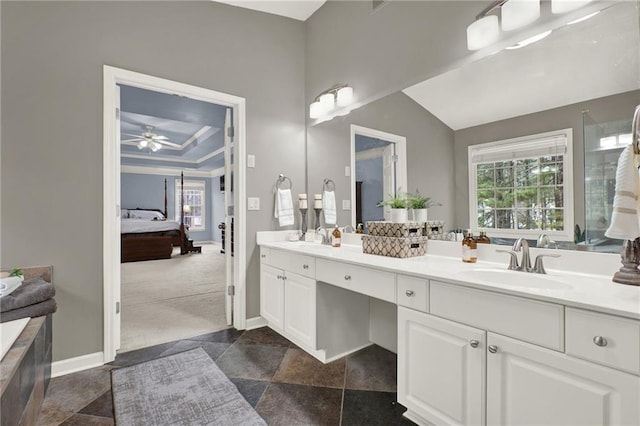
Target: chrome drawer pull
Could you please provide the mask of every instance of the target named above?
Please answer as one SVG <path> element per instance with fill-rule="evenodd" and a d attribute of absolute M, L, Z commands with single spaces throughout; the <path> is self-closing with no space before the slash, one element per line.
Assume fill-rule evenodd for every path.
<path fill-rule="evenodd" d="M 303 267 L 303 269 L 307 270 L 308 268 L 309 270 L 309 265 L 308 264 L 304 264 Z"/>
<path fill-rule="evenodd" d="M 277 278 L 278 279 L 283 279 L 283 276 L 282 275 L 278 275 Z"/>
<path fill-rule="evenodd" d="M 494 354 L 498 351 L 498 347 L 494 345 L 490 345 L 489 344 L 488 349 L 490 353 L 494 353 Z"/>
<path fill-rule="evenodd" d="M 261 258 L 266 258 L 266 256 L 267 255 L 263 254 L 262 253 Z"/>
<path fill-rule="evenodd" d="M 351 276 L 349 275 L 345 275 L 344 279 L 348 281 L 351 280 Z"/>
<path fill-rule="evenodd" d="M 473 348 L 477 348 L 479 345 L 479 341 L 475 340 L 472 340 L 469 342 L 471 347 Z"/>
<path fill-rule="evenodd" d="M 600 347 L 604 347 L 607 346 L 608 342 L 606 338 L 601 336 L 595 336 L 593 339 L 593 341 L 596 345 Z"/>
<path fill-rule="evenodd" d="M 405 293 L 407 297 L 413 297 L 414 295 L 414 291 L 410 290 L 405 290 L 407 291 Z"/>

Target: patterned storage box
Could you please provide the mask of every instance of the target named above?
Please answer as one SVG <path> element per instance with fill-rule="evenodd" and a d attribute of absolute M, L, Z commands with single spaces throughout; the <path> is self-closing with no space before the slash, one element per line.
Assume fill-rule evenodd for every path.
<path fill-rule="evenodd" d="M 416 222 L 410 222 L 398 223 L 382 221 L 372 221 L 367 223 L 368 234 L 372 236 L 393 237 L 410 237 L 423 236 L 423 224 Z"/>
<path fill-rule="evenodd" d="M 418 236 L 414 237 L 389 237 L 366 235 L 362 235 L 362 242 L 363 252 L 367 254 L 372 254 L 390 257 L 405 258 L 425 255 L 426 250 L 427 237 Z"/>
<path fill-rule="evenodd" d="M 446 235 L 444 231 L 445 222 L 443 221 L 433 220 L 435 221 L 427 221 L 425 224 L 425 231 L 423 235 L 426 235 L 429 239 L 440 240 L 445 240 L 447 239 Z"/>

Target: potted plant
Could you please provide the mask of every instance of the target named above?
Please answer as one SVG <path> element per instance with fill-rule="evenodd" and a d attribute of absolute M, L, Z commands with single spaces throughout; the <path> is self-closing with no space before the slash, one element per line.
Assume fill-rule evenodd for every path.
<path fill-rule="evenodd" d="M 428 208 L 435 206 L 441 206 L 441 204 L 433 201 L 430 197 L 425 197 L 420 194 L 417 189 L 415 194 L 409 194 L 407 201 L 408 206 L 412 211 L 412 220 L 415 222 L 426 222 L 428 219 Z"/>
<path fill-rule="evenodd" d="M 391 221 L 397 223 L 406 222 L 408 221 L 407 198 L 407 194 L 399 194 L 395 196 L 389 194 L 389 198 L 378 203 L 378 207 L 390 206 L 391 211 Z"/>

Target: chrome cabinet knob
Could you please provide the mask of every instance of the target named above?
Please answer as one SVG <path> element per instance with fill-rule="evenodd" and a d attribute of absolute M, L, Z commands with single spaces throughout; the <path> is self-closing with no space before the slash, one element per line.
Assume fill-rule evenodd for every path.
<path fill-rule="evenodd" d="M 471 340 L 469 343 L 472 348 L 477 348 L 479 345 L 479 341 L 475 340 Z"/>
<path fill-rule="evenodd" d="M 488 349 L 490 353 L 494 353 L 498 352 L 498 347 L 494 345 L 490 345 L 489 344 Z"/>
<path fill-rule="evenodd" d="M 309 270 L 309 265 L 308 264 L 304 264 L 303 267 L 303 269 L 307 270 L 308 268 Z"/>
<path fill-rule="evenodd" d="M 263 254 L 262 253 L 261 258 L 266 258 L 266 256 L 267 255 Z"/>
<path fill-rule="evenodd" d="M 345 275 L 344 279 L 348 281 L 351 280 L 351 276 L 349 275 Z"/>
<path fill-rule="evenodd" d="M 595 336 L 593 339 L 594 344 L 600 347 L 603 347 L 607 346 L 608 342 L 606 338 L 602 336 Z"/>
<path fill-rule="evenodd" d="M 283 276 L 282 275 L 278 275 L 277 278 L 278 279 L 283 279 Z"/>
<path fill-rule="evenodd" d="M 414 291 L 410 290 L 406 290 L 405 293 L 407 297 L 413 297 L 414 295 Z"/>

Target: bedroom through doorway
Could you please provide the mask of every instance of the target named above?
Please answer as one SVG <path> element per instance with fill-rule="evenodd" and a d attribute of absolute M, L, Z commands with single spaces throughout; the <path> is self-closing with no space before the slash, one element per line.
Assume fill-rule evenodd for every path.
<path fill-rule="evenodd" d="M 241 234 L 244 223 L 240 217 L 233 218 L 234 199 L 233 188 L 242 168 L 232 163 L 233 151 L 243 147 L 243 138 L 234 144 L 234 129 L 244 118 L 244 100 L 205 89 L 105 66 L 105 111 L 112 100 L 116 108 L 116 121 L 109 124 L 105 113 L 105 150 L 117 147 L 115 170 L 117 174 L 110 180 L 105 169 L 105 203 L 109 190 L 109 181 L 116 184 L 114 189 L 118 221 L 105 220 L 105 247 L 114 246 L 115 250 L 105 250 L 105 362 L 114 359 L 116 354 L 175 340 L 185 339 L 230 327 L 244 310 L 244 301 L 232 296 L 237 280 L 242 253 L 233 257 L 238 245 L 234 244 L 234 219 L 238 219 Z M 109 311 L 110 301 L 115 304 L 115 314 Z M 119 247 L 115 246 L 114 234 L 118 235 Z M 113 99 L 108 99 L 109 91 L 113 89 Z M 111 134 L 106 130 L 113 123 Z M 110 285 L 109 274 L 115 283 Z"/>

